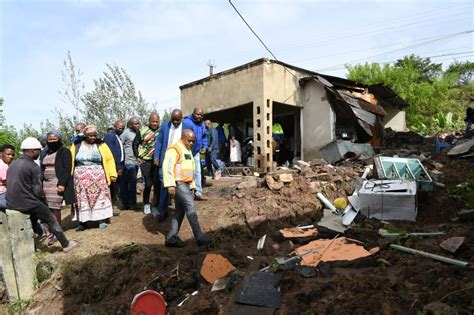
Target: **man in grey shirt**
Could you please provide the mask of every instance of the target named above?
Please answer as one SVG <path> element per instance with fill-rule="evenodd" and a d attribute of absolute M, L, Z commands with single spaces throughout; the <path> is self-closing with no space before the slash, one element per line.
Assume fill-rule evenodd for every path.
<path fill-rule="evenodd" d="M 137 181 L 138 163 L 137 159 L 138 155 L 138 146 L 140 139 L 139 137 L 140 123 L 137 117 L 131 117 L 127 123 L 127 127 L 120 136 L 120 140 L 122 141 L 124 152 L 124 165 L 120 185 L 120 192 L 121 206 L 122 210 L 128 209 L 133 210 L 137 209 L 136 195 L 137 189 Z"/>

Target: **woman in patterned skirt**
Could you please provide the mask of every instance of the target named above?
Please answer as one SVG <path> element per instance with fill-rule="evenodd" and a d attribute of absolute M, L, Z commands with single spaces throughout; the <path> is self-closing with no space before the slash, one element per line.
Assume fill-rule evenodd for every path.
<path fill-rule="evenodd" d="M 75 196 L 72 177 L 72 161 L 71 152 L 63 146 L 61 135 L 57 131 L 53 130 L 47 134 L 47 147 L 41 152 L 40 161 L 43 177 L 43 188 L 47 204 L 56 217 L 59 224 L 61 224 L 61 207 L 64 200 L 67 205 L 75 203 Z M 49 234 L 48 241 L 48 245 L 52 245 L 56 240 L 53 234 Z"/>
<path fill-rule="evenodd" d="M 107 227 L 106 220 L 113 216 L 113 212 L 109 184 L 116 181 L 117 175 L 114 159 L 109 147 L 101 140 L 97 136 L 97 128 L 93 125 L 88 125 L 83 129 L 84 138 L 79 139 L 72 145 L 71 150 L 73 162 L 74 184 L 78 206 L 75 214 L 73 220 L 78 220 L 80 224 L 76 231 L 83 231 L 86 227 L 85 223 L 91 221 L 98 221 L 100 229 Z"/>

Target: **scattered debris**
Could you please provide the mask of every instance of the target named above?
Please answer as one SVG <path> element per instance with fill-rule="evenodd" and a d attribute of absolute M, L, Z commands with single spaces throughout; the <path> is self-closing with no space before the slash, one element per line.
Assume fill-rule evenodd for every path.
<path fill-rule="evenodd" d="M 282 173 L 284 174 L 279 174 L 278 177 L 279 181 L 281 181 L 283 183 L 289 183 L 293 181 L 293 175 L 288 173 Z"/>
<path fill-rule="evenodd" d="M 407 233 L 389 232 L 388 230 L 384 229 L 379 229 L 379 234 L 384 237 L 393 238 L 394 238 L 406 235 L 406 236 L 421 237 L 433 237 L 443 235 L 446 233 L 442 232 L 419 232 Z"/>
<path fill-rule="evenodd" d="M 326 198 L 323 194 L 319 193 L 317 193 L 317 196 L 330 211 L 336 214 L 337 214 L 337 210 L 335 206 L 327 199 Z"/>
<path fill-rule="evenodd" d="M 334 163 L 339 161 L 350 156 L 348 153 L 352 153 L 352 155 L 356 155 L 360 159 L 364 160 L 372 157 L 375 153 L 373 148 L 370 144 L 364 143 L 354 143 L 348 140 L 337 140 L 330 143 L 320 149 L 320 154 L 321 158 L 330 163 Z"/>
<path fill-rule="evenodd" d="M 235 302 L 250 305 L 275 308 L 280 308 L 281 304 L 282 293 L 280 289 L 277 285 L 281 278 L 281 274 L 279 274 L 256 271 L 248 277 L 244 278 L 242 288 L 236 296 Z"/>
<path fill-rule="evenodd" d="M 262 236 L 258 241 L 257 248 L 258 250 L 262 250 L 264 246 L 266 238 L 266 234 Z"/>
<path fill-rule="evenodd" d="M 268 187 L 272 190 L 277 191 L 281 190 L 284 186 L 284 184 L 283 182 L 275 181 L 275 179 L 270 175 L 266 175 L 265 177 L 265 181 Z"/>
<path fill-rule="evenodd" d="M 236 187 L 238 190 L 242 190 L 252 188 L 256 188 L 257 186 L 257 181 L 255 180 L 247 180 L 238 184 Z"/>
<path fill-rule="evenodd" d="M 347 229 L 347 227 L 342 224 L 342 217 L 327 209 L 324 209 L 322 218 L 317 224 L 318 227 L 323 228 L 339 233 L 344 233 Z"/>
<path fill-rule="evenodd" d="M 416 195 L 417 191 L 416 182 L 403 180 L 371 180 L 364 183 L 363 187 L 359 190 L 358 195 L 361 212 L 369 218 L 375 218 L 385 220 L 405 220 L 416 221 L 417 209 Z"/>
<path fill-rule="evenodd" d="M 296 249 L 295 252 L 299 254 L 310 250 L 314 250 L 314 252 L 302 258 L 301 265 L 316 267 L 320 261 L 328 262 L 329 261 L 349 261 L 364 257 L 370 256 L 371 254 L 361 246 L 348 241 L 347 241 L 345 237 L 340 237 L 332 240 L 328 239 L 321 239 L 313 241 Z"/>
<path fill-rule="evenodd" d="M 395 249 L 405 252 L 430 258 L 434 260 L 440 261 L 446 263 L 454 265 L 461 267 L 466 267 L 470 264 L 467 262 L 449 258 L 442 256 L 433 254 L 418 250 L 413 249 L 399 245 L 393 244 L 389 245 Z"/>
<path fill-rule="evenodd" d="M 440 243 L 440 247 L 452 253 L 455 253 L 461 246 L 465 240 L 465 237 L 451 237 Z"/>
<path fill-rule="evenodd" d="M 216 291 L 224 290 L 227 286 L 230 278 L 222 278 L 215 280 L 215 281 L 211 289 L 211 292 Z"/>
<path fill-rule="evenodd" d="M 205 279 L 208 283 L 213 284 L 217 279 L 225 277 L 229 273 L 237 268 L 231 264 L 226 258 L 218 254 L 207 254 L 202 264 L 200 271 L 201 276 Z"/>
<path fill-rule="evenodd" d="M 447 154 L 449 156 L 457 156 L 465 154 L 470 152 L 474 147 L 474 139 L 470 139 L 463 142 L 459 141 L 456 144 L 452 149 L 451 148 Z"/>
<path fill-rule="evenodd" d="M 434 302 L 427 304 L 423 309 L 426 314 L 433 315 L 438 315 L 449 314 L 454 315 L 458 314 L 457 310 L 454 308 L 446 304 L 439 302 Z"/>
<path fill-rule="evenodd" d="M 346 206 L 344 212 L 343 211 L 342 223 L 344 226 L 348 226 L 351 224 L 358 214 L 360 210 L 360 206 L 357 192 L 359 191 L 363 184 L 363 182 L 367 177 L 370 171 L 371 171 L 371 167 L 366 167 L 363 174 L 360 179 L 362 183 L 359 184 L 357 179 L 357 186 L 358 186 L 351 196 L 348 197 L 349 201 L 350 204 Z"/>
<path fill-rule="evenodd" d="M 187 300 L 192 296 L 194 296 L 198 294 L 198 291 L 197 290 L 193 292 L 182 301 L 176 306 L 181 307 L 182 307 Z"/>
<path fill-rule="evenodd" d="M 317 229 L 315 228 L 304 229 L 304 227 L 297 227 L 293 228 L 285 228 L 278 231 L 286 238 L 301 238 L 315 236 L 317 235 Z"/>
<path fill-rule="evenodd" d="M 375 168 L 379 179 L 409 180 L 416 181 L 419 189 L 423 191 L 431 191 L 433 188 L 433 182 L 430 176 L 424 167 L 418 159 L 403 158 L 399 158 L 382 156 L 374 157 Z"/>

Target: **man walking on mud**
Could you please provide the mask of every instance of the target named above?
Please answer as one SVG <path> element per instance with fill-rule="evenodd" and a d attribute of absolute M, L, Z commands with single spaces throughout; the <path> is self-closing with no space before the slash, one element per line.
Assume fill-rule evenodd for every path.
<path fill-rule="evenodd" d="M 191 149 L 195 141 L 195 136 L 193 131 L 189 129 L 185 129 L 179 142 L 170 146 L 166 152 L 162 167 L 164 182 L 164 187 L 168 189 L 169 196 L 175 199 L 175 204 L 176 210 L 172 220 L 171 229 L 166 237 L 165 246 L 170 247 L 184 247 L 185 245 L 177 236 L 184 217 L 186 215 L 190 224 L 198 246 L 205 246 L 210 242 L 204 237 L 199 224 L 194 201 L 194 191 L 196 187 L 195 178 L 195 164 L 193 155 Z"/>

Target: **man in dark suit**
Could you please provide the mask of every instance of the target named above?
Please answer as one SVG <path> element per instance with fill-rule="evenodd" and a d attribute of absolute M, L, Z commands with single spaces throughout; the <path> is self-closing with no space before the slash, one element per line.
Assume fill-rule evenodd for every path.
<path fill-rule="evenodd" d="M 171 120 L 163 122 L 156 142 L 156 146 L 154 152 L 154 162 L 158 167 L 159 176 L 161 185 L 160 188 L 159 213 L 151 213 L 161 221 L 165 220 L 168 214 L 168 205 L 169 197 L 167 189 L 163 186 L 163 177 L 162 166 L 166 151 L 169 146 L 178 142 L 181 138 L 183 127 L 182 126 L 183 115 L 181 109 L 173 109 L 171 116 Z"/>
<path fill-rule="evenodd" d="M 111 183 L 110 187 L 112 203 L 114 205 L 118 197 L 119 193 L 120 182 L 119 178 L 122 173 L 123 164 L 124 160 L 124 152 L 122 143 L 120 137 L 125 127 L 124 120 L 117 120 L 114 125 L 113 130 L 109 131 L 107 135 L 103 139 L 110 149 L 113 155 L 115 161 L 118 177 L 115 182 Z M 114 216 L 118 216 L 120 214 L 119 210 L 114 208 Z"/>

